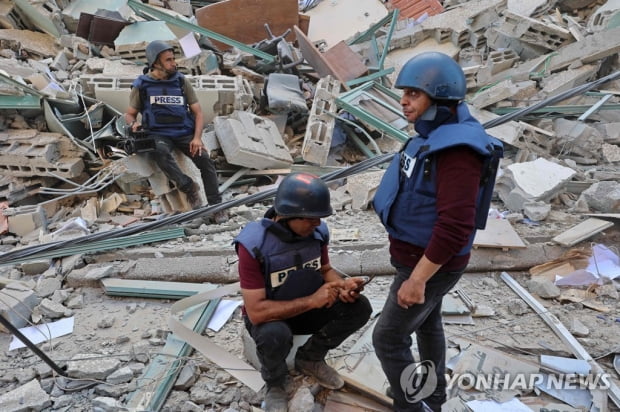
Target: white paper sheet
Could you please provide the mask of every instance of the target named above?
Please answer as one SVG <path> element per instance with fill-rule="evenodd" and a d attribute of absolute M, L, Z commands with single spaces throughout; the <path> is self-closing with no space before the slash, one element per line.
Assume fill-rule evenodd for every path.
<path fill-rule="evenodd" d="M 207 328 L 217 332 L 221 329 L 231 316 L 237 307 L 242 304 L 242 300 L 221 300 L 207 327 Z"/>
<path fill-rule="evenodd" d="M 201 52 L 201 48 L 195 38 L 193 32 L 191 32 L 178 40 L 186 58 L 190 58 L 197 55 Z"/>
<path fill-rule="evenodd" d="M 593 247 L 593 254 L 589 260 L 589 264 L 586 270 L 596 275 L 600 275 L 610 279 L 614 279 L 620 276 L 620 258 L 611 250 L 605 246 L 600 244 L 598 244 Z"/>
<path fill-rule="evenodd" d="M 74 317 L 69 317 L 57 321 L 39 325 L 20 328 L 19 331 L 29 340 L 35 344 L 72 333 L 74 326 Z M 9 351 L 20 348 L 27 346 L 14 335 L 9 346 Z"/>
<path fill-rule="evenodd" d="M 466 405 L 474 411 L 472 412 L 532 412 L 532 409 L 528 407 L 516 398 L 514 398 L 508 402 L 500 403 L 493 400 L 475 400 L 467 402 L 466 401 Z"/>

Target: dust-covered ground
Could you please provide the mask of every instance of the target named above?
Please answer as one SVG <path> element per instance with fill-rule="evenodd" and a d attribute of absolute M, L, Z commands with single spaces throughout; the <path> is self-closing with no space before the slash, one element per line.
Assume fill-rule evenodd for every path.
<path fill-rule="evenodd" d="M 173 300 L 107 296 L 101 288 L 84 288 L 67 292 L 82 295 L 84 304 L 70 312 L 75 320 L 74 331 L 70 334 L 38 346 L 59 365 L 63 366 L 80 354 L 97 354 L 102 359 L 118 359 L 117 370 L 128 366 L 133 374 L 121 382 L 106 382 L 106 378 L 78 380 L 58 378 L 28 347 L 9 351 L 10 334 L 0 333 L 0 396 L 35 379 L 50 396 L 50 402 L 43 410 L 59 411 L 121 410 L 130 393 L 143 383 L 138 378 L 145 368 L 163 349 L 169 329 L 167 322 Z M 499 272 L 466 273 L 457 285 L 475 305 L 487 307 L 487 316 L 474 317 L 472 325 L 446 324 L 446 336 L 451 346 L 467 341 L 499 350 L 516 359 L 536 362 L 541 354 L 572 357 L 572 351 L 534 311 L 501 280 Z M 241 384 L 196 351 L 182 360 L 193 367 L 193 378 L 184 386 L 173 389 L 163 410 L 212 410 L 216 411 L 251 410 L 251 406 L 259 406 L 262 397 Z M 620 301 L 611 293 L 597 298 L 597 302 L 608 309 L 605 313 L 577 303 L 561 303 L 556 299 L 538 299 L 548 311 L 555 315 L 568 327 L 578 321 L 587 328 L 587 333 L 575 339 L 613 378 L 619 378 L 613 367 L 614 354 L 620 351 Z M 385 233 L 373 211 L 340 211 L 327 219 L 331 229 L 359 229 L 358 239 L 336 240 L 332 246 L 337 249 L 339 242 L 380 243 L 387 241 Z M 551 238 L 579 222 L 583 218 L 561 212 L 553 212 L 545 222 L 514 221 L 513 227 L 527 243 L 549 242 Z M 244 327 L 238 308 L 223 328 L 217 332 L 207 329 L 204 334 L 229 352 L 239 357 L 243 357 L 243 344 L 240 337 Z M 193 235 L 193 240 L 213 250 L 231 250 L 230 241 L 247 220 L 233 211 L 233 229 L 227 232 L 225 224 L 217 235 Z M 367 285 L 364 294 L 379 305 L 385 299 L 391 282 L 391 276 L 379 276 Z M 613 228 L 575 246 L 587 249 L 592 242 L 611 246 L 619 244 L 620 234 Z M 297 387 L 305 385 L 313 389 L 317 409 L 325 398 L 325 391 L 319 392 L 313 380 L 294 373 L 293 380 Z M 344 355 L 371 323 L 330 353 L 332 360 Z M 522 272 L 509 273 L 522 285 L 526 287 L 529 274 Z M 169 367 L 171 372 L 182 366 L 171 361 Z M 102 403 L 102 398 L 111 399 L 119 403 Z"/>

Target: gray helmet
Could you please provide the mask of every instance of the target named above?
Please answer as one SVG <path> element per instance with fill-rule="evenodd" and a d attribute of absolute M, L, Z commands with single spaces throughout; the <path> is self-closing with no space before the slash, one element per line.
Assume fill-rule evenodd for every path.
<path fill-rule="evenodd" d="M 294 173 L 287 176 L 280 184 L 277 190 L 274 207 L 277 214 L 283 217 L 294 217 L 319 218 L 331 215 L 333 212 L 330 202 L 330 194 L 329 189 L 323 180 L 316 176 L 308 173 Z"/>
<path fill-rule="evenodd" d="M 436 100 L 453 100 L 460 101 L 465 97 L 466 91 L 466 81 L 464 73 L 459 64 L 453 59 L 447 55 L 439 52 L 423 52 L 407 61 L 400 71 L 395 84 L 395 88 L 411 88 L 420 90 L 428 94 L 431 99 Z"/>
<path fill-rule="evenodd" d="M 149 68 L 153 66 L 158 57 L 161 52 L 168 50 L 174 50 L 174 48 L 167 43 L 163 41 L 159 40 L 155 40 L 148 44 L 145 51 L 146 55 L 147 63 Z"/>

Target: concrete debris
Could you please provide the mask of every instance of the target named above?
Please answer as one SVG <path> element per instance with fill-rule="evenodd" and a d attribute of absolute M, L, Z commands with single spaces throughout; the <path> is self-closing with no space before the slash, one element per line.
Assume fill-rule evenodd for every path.
<path fill-rule="evenodd" d="M 76 410 L 123 411 L 132 395 L 143 389 L 141 377 L 156 355 L 176 341 L 166 323 L 174 288 L 168 282 L 230 283 L 237 281 L 236 258 L 230 243 L 242 226 L 261 217 L 271 205 L 268 200 L 245 204 L 248 196 L 276 188 L 282 176 L 296 170 L 321 175 L 346 168 L 375 155 L 397 152 L 413 130 L 400 114 L 399 91 L 392 87 L 400 68 L 410 57 L 427 50 L 441 51 L 455 58 L 465 71 L 469 110 L 483 124 L 619 71 L 620 1 L 564 0 L 472 0 L 344 0 L 297 2 L 291 0 L 219 1 L 51 0 L 32 2 L 16 0 L 0 4 L 0 315 L 18 328 L 76 315 L 74 333 L 39 345 L 61 361 L 69 377 L 58 376 L 46 362 L 35 363 L 29 348 L 1 352 L 0 403 L 2 411 Z M 560 290 L 554 277 L 586 270 L 583 257 L 594 240 L 616 246 L 620 238 L 614 225 L 620 212 L 620 80 L 612 80 L 587 92 L 541 108 L 487 130 L 505 143 L 506 154 L 499 168 L 492 213 L 523 237 L 523 248 L 498 251 L 489 244 L 505 244 L 507 232 L 498 230 L 490 243 L 473 250 L 468 272 L 488 272 L 482 280 L 463 279 L 474 302 L 471 322 L 496 322 L 489 330 L 503 329 L 474 354 L 473 346 L 457 339 L 463 357 L 455 372 L 471 372 L 483 353 L 501 370 L 529 373 L 537 358 L 522 360 L 495 353 L 495 344 L 516 349 L 510 353 L 568 355 L 562 342 L 548 338 L 532 320 L 530 307 L 493 278 L 499 270 L 525 271 L 549 263 L 552 268 L 523 282 L 532 294 L 544 299 L 549 312 L 559 312 L 571 333 L 599 360 L 618 344 L 618 279 Z M 149 156 L 147 145 L 132 153 L 138 143 L 126 134 L 124 117 L 133 80 L 144 71 L 146 44 L 155 39 L 167 41 L 175 50 L 178 68 L 194 86 L 205 121 L 202 139 L 216 165 L 224 203 L 234 200 L 227 223 L 216 224 L 209 214 L 182 220 L 192 205 Z M 374 194 L 384 172 L 380 167 L 329 183 L 334 214 L 329 218 L 333 264 L 351 275 L 381 275 L 366 287 L 380 308 L 393 273 L 385 240 L 387 235 L 371 209 Z M 251 411 L 264 398 L 189 350 L 159 367 L 181 372 L 164 385 L 169 392 L 144 395 L 162 397 L 163 410 Z M 363 369 L 360 395 L 350 393 L 351 408 L 381 410 L 389 404 L 370 341 L 356 354 L 339 353 L 348 369 Z M 293 371 L 294 349 L 287 360 L 291 371 L 289 410 L 326 410 L 340 404 Z M 253 344 L 237 312 L 218 333 L 206 328 L 205 334 L 259 368 Z M 161 282 L 162 294 L 104 297 L 100 280 L 108 278 Z M 183 236 L 163 242 L 153 230 L 142 246 L 124 246 L 135 236 L 170 217 L 184 228 Z M 531 409 L 571 409 L 567 404 L 539 392 L 523 391 L 518 398 Z M 187 157 L 173 153 L 181 169 L 199 185 L 202 204 L 207 204 L 200 172 Z M 467 397 L 510 401 L 516 391 L 470 391 Z M 91 241 L 127 229 L 105 252 L 90 249 Z M 444 404 L 463 411 L 467 407 L 455 391 Z M 580 259 L 561 260 L 567 248 L 580 246 Z M 10 334 L 0 325 L 0 344 L 9 346 Z M 48 256 L 60 243 L 69 256 Z M 376 407 L 364 402 L 368 383 L 372 392 Z M 591 409 L 606 410 L 594 396 Z M 295 349 L 308 337 L 294 335 Z M 463 336 L 463 329 L 452 329 L 447 335 Z M 21 254 L 37 248 L 35 256 Z"/>

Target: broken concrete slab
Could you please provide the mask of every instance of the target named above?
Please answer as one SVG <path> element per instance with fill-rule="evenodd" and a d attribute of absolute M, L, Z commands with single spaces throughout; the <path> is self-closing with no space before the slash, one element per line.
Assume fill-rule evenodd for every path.
<path fill-rule="evenodd" d="M 33 309 L 39 304 L 40 299 L 33 290 L 24 286 L 18 282 L 13 282 L 7 284 L 2 290 L 3 297 L 0 301 L 0 315 L 7 319 L 11 324 L 17 328 L 27 326 L 27 321 L 30 317 Z M 4 332 L 8 332 L 5 327 L 0 325 L 0 331 Z"/>
<path fill-rule="evenodd" d="M 34 379 L 29 382 L 19 387 L 0 396 L 0 405 L 2 405 L 2 410 L 6 412 L 38 411 L 43 410 L 51 405 L 52 403 L 50 395 L 43 390 L 38 380 Z"/>
<path fill-rule="evenodd" d="M 582 192 L 580 198 L 583 198 L 587 203 L 589 207 L 597 211 L 605 213 L 616 213 L 620 211 L 620 183 L 613 181 L 602 181 L 593 184 L 587 189 Z"/>
<path fill-rule="evenodd" d="M 272 120 L 246 112 L 236 111 L 227 117 L 218 116 L 214 120 L 215 131 L 219 142 L 228 162 L 235 165 L 257 169 L 280 168 L 290 166 L 293 160 L 275 124 Z"/>
<path fill-rule="evenodd" d="M 513 164 L 508 166 L 504 169 L 505 173 L 497 179 L 496 190 L 504 203 L 508 208 L 514 211 L 522 211 L 524 204 L 528 201 L 547 201 L 563 189 L 566 183 L 577 173 L 572 169 L 542 158 L 534 160 L 535 161 Z"/>

